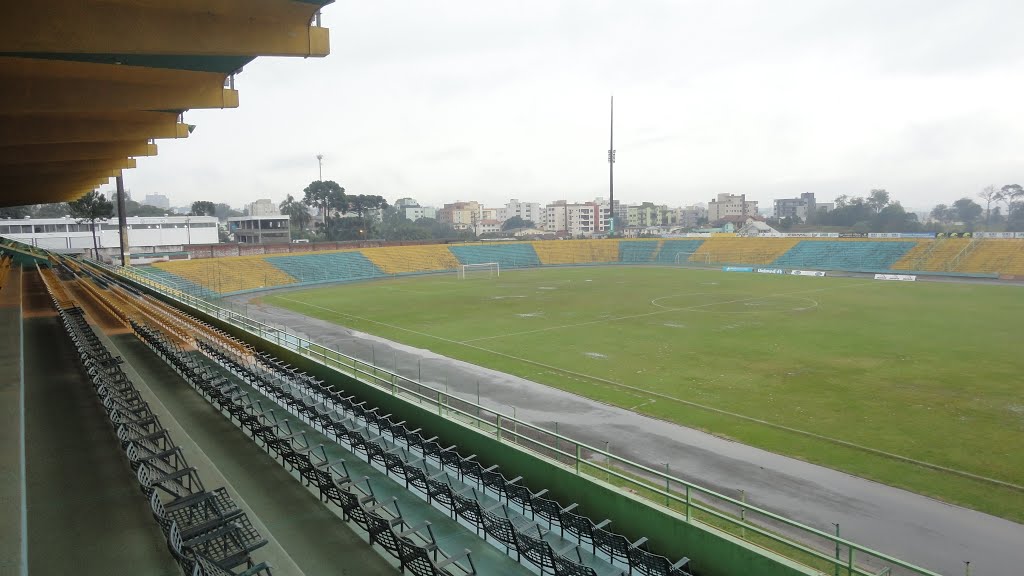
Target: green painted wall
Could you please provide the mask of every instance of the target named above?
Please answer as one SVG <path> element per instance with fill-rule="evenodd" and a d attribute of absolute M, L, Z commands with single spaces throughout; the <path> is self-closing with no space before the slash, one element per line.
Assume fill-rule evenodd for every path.
<path fill-rule="evenodd" d="M 533 455 L 513 445 L 507 444 L 392 396 L 388 392 L 363 383 L 278 345 L 271 343 L 241 329 L 193 309 L 187 309 L 190 313 L 255 346 L 375 406 L 384 414 L 392 414 L 412 428 L 420 428 L 440 438 L 442 445 L 456 444 L 462 455 L 476 454 L 478 460 L 486 466 L 497 464 L 506 476 L 523 476 L 523 483 L 535 491 L 546 488 L 552 496 L 564 505 L 574 502 L 579 504 L 581 512 L 596 521 L 612 519 L 611 529 L 633 540 L 646 536 L 649 540 L 650 549 L 673 560 L 686 556 L 691 559 L 691 569 L 702 576 L 734 576 L 755 574 L 761 576 L 799 576 L 817 573 L 781 557 L 751 546 L 731 536 L 698 524 L 690 524 L 680 515 L 650 506 L 643 500 L 622 490 L 576 475 L 573 470 Z M 172 304 L 177 302 L 162 298 Z"/>

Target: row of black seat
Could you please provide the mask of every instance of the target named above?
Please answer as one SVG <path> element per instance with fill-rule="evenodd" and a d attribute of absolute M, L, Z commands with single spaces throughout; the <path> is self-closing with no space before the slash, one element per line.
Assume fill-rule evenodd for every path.
<path fill-rule="evenodd" d="M 543 532 L 537 524 L 518 525 L 508 515 L 504 505 L 516 508 L 525 516 L 543 521 L 549 530 L 557 526 L 563 536 L 568 535 L 597 554 L 603 555 L 609 563 L 625 567 L 628 572 L 648 576 L 678 576 L 687 574 L 688 558 L 673 562 L 646 549 L 646 537 L 634 542 L 608 529 L 609 520 L 596 523 L 586 516 L 577 513 L 575 504 L 564 507 L 554 499 L 545 497 L 547 490 L 532 492 L 519 477 L 508 479 L 494 466 L 485 467 L 474 455 L 463 457 L 454 446 L 445 446 L 435 437 L 427 438 L 420 429 L 410 430 L 406 425 L 331 386 L 221 333 L 222 342 L 200 337 L 197 341 L 202 351 L 234 374 L 325 434 L 348 445 L 352 450 L 417 492 L 473 527 L 480 533 L 501 543 L 509 554 L 528 561 L 543 573 L 592 575 L 593 569 L 584 565 L 578 550 L 554 550 L 543 538 Z M 455 491 L 447 480 L 449 471 L 461 481 L 476 486 L 473 490 Z M 476 489 L 494 495 L 501 507 L 487 507 L 478 501 Z M 436 465 L 443 473 L 431 475 L 427 467 L 428 462 Z"/>
<path fill-rule="evenodd" d="M 255 563 L 250 553 L 266 543 L 223 488 L 207 491 L 195 468 L 189 465 L 179 446 L 175 444 L 157 416 L 120 367 L 121 359 L 111 355 L 88 323 L 81 308 L 56 305 L 66 330 L 78 351 L 82 364 L 105 411 L 154 514 L 165 535 L 170 552 L 188 576 L 271 576 L 270 567 L 264 563 Z"/>
<path fill-rule="evenodd" d="M 307 443 L 304 432 L 294 430 L 288 420 L 278 418 L 278 412 L 272 408 L 268 409 L 257 399 L 251 399 L 243 389 L 180 348 L 157 328 L 133 322 L 133 328 L 141 339 L 210 402 L 217 407 L 285 467 L 298 474 L 299 479 L 319 492 L 321 501 L 334 504 L 342 510 L 343 518 L 354 522 L 367 533 L 371 544 L 379 546 L 397 560 L 401 569 L 417 576 L 466 575 L 477 573 L 468 550 L 451 556 L 438 546 L 429 523 L 412 526 L 405 522 L 396 501 L 378 500 L 368 480 L 356 479 L 350 475 L 343 460 L 331 460 L 323 446 L 315 447 Z"/>

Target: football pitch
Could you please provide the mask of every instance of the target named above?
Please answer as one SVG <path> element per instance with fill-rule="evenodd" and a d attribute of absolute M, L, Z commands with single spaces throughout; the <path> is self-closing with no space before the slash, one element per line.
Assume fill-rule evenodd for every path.
<path fill-rule="evenodd" d="M 519 376 L 608 403 L 1018 521 L 1024 520 L 1022 491 L 977 477 L 1024 485 L 1024 339 L 1024 288 L 964 283 L 892 282 L 864 279 L 733 273 L 678 268 L 617 266 L 502 271 L 497 278 L 483 270 L 459 280 L 455 274 L 411 277 L 323 287 L 264 296 L 264 302 L 371 334 Z"/>

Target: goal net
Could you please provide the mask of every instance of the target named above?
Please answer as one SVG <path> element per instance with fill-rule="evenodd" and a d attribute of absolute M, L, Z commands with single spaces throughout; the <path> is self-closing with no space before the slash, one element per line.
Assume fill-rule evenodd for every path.
<path fill-rule="evenodd" d="M 675 264 L 678 265 L 706 264 L 710 264 L 711 260 L 711 254 L 708 252 L 701 253 L 695 252 L 680 252 L 675 255 Z"/>
<path fill-rule="evenodd" d="M 460 266 L 458 273 L 460 279 L 475 278 L 497 278 L 500 273 L 500 266 L 498 262 L 493 262 L 489 263 L 465 264 Z"/>

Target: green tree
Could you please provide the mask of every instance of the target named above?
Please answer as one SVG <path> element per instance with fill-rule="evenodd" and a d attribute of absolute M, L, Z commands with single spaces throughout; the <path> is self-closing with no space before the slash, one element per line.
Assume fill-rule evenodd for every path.
<path fill-rule="evenodd" d="M 988 185 L 979 192 L 978 197 L 985 201 L 985 225 L 987 231 L 991 224 L 991 205 L 999 199 L 999 190 L 993 185 Z"/>
<path fill-rule="evenodd" d="M 10 218 L 11 219 L 21 219 L 32 214 L 32 206 L 12 206 L 10 207 L 4 207 L 0 208 L 0 219 Z"/>
<path fill-rule="evenodd" d="M 865 202 L 876 214 L 880 213 L 890 202 L 890 194 L 884 189 L 873 189 Z"/>
<path fill-rule="evenodd" d="M 955 215 L 955 220 L 961 222 L 967 226 L 971 226 L 980 219 L 983 210 L 981 206 L 966 196 L 954 202 L 952 209 Z"/>
<path fill-rule="evenodd" d="M 502 225 L 502 230 L 507 230 L 519 228 L 535 228 L 535 223 L 529 220 L 525 220 L 519 216 L 513 216 L 505 221 Z M 616 227 L 617 231 L 619 229 L 617 225 Z"/>
<path fill-rule="evenodd" d="M 234 209 L 230 206 L 224 203 L 216 203 L 214 209 L 214 216 L 221 220 L 225 220 L 230 217 L 235 217 L 244 216 L 243 212 Z"/>
<path fill-rule="evenodd" d="M 35 218 L 58 218 L 70 215 L 70 209 L 68 203 L 62 202 L 59 203 L 35 205 L 32 216 Z"/>
<path fill-rule="evenodd" d="M 93 190 L 73 202 L 68 203 L 71 216 L 76 219 L 79 224 L 87 222 L 90 224 L 94 246 L 94 257 L 99 258 L 98 251 L 98 242 L 96 232 L 96 221 L 109 218 L 114 214 L 113 204 L 97 191 Z"/>
<path fill-rule="evenodd" d="M 311 219 L 307 206 L 303 202 L 296 200 L 290 193 L 280 205 L 280 210 L 281 214 L 289 216 L 291 225 L 300 230 L 304 230 L 308 225 Z"/>
<path fill-rule="evenodd" d="M 215 216 L 216 210 L 215 203 L 208 201 L 197 201 L 192 203 L 191 208 L 191 215 L 196 216 Z"/>
<path fill-rule="evenodd" d="M 303 202 L 308 206 L 318 208 L 322 216 L 322 226 L 327 230 L 329 214 L 332 208 L 344 214 L 347 210 L 345 189 L 335 182 L 318 180 L 312 182 L 303 190 L 304 194 Z"/>

